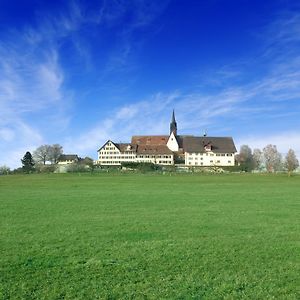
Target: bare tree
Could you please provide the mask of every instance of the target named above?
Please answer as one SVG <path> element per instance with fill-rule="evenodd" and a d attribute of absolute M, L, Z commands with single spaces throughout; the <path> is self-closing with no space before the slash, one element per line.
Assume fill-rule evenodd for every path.
<path fill-rule="evenodd" d="M 289 176 L 290 176 L 293 171 L 297 168 L 299 167 L 299 162 L 295 154 L 294 150 L 290 149 L 289 150 L 285 158 L 285 167 L 287 168 Z"/>
<path fill-rule="evenodd" d="M 278 151 L 276 145 L 272 145 L 270 144 L 263 148 L 263 155 L 266 168 L 268 172 L 272 172 L 277 171 L 279 170 L 281 166 L 281 162 L 282 158 L 280 153 Z"/>
<path fill-rule="evenodd" d="M 38 163 L 46 165 L 46 161 L 50 161 L 51 146 L 49 145 L 42 145 L 38 147 L 33 153 L 34 160 Z"/>
<path fill-rule="evenodd" d="M 259 170 L 261 166 L 262 162 L 262 156 L 263 158 L 262 152 L 261 150 L 256 148 L 256 149 L 253 150 L 253 161 L 254 169 Z"/>
<path fill-rule="evenodd" d="M 57 144 L 52 144 L 54 145 L 50 146 L 51 147 L 50 152 L 50 159 L 48 159 L 52 162 L 50 163 L 56 164 L 58 160 L 58 159 L 63 153 L 63 147 L 61 145 Z"/>
<path fill-rule="evenodd" d="M 39 164 L 41 164 L 45 165 L 47 161 L 53 163 L 51 164 L 56 164 L 58 160 L 58 159 L 63 152 L 63 149 L 61 145 L 57 144 L 52 144 L 54 145 L 42 145 L 37 148 L 33 153 L 34 160 Z"/>

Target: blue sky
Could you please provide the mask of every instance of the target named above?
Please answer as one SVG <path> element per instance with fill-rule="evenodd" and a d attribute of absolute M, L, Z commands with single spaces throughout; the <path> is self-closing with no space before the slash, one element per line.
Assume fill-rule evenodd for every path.
<path fill-rule="evenodd" d="M 32 151 L 42 144 L 60 143 L 66 153 L 76 153 L 81 156 L 97 157 L 97 149 L 108 139 L 118 142 L 129 142 L 131 135 L 156 134 L 168 134 L 171 111 L 175 109 L 179 134 L 202 135 L 205 130 L 211 136 L 233 136 L 237 146 L 247 144 L 252 148 L 261 148 L 270 143 L 276 145 L 283 154 L 292 147 L 300 157 L 300 5 L 298 1 L 280 0 L 169 0 L 151 1 L 139 0 L 70 1 L 0 1 L 0 165 L 5 164 L 13 168 L 20 166 L 20 160 L 26 151 Z"/>

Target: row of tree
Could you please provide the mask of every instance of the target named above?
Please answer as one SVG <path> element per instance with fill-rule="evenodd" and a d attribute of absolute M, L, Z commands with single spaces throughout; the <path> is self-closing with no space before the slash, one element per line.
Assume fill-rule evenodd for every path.
<path fill-rule="evenodd" d="M 33 151 L 33 156 L 28 150 L 25 154 L 21 160 L 22 164 L 22 170 L 27 173 L 35 171 L 37 166 L 44 166 L 47 164 L 45 163 L 55 164 L 57 163 L 59 158 L 63 153 L 63 148 L 62 146 L 58 144 L 49 145 L 45 144 L 47 145 L 42 145 L 37 148 L 37 149 Z"/>
<path fill-rule="evenodd" d="M 286 170 L 289 174 L 299 167 L 299 162 L 295 154 L 294 150 L 290 149 L 289 150 L 284 158 L 282 156 L 277 149 L 276 145 L 269 144 L 261 150 L 257 149 L 252 150 L 248 145 L 241 145 L 239 153 L 234 157 L 237 163 L 243 171 L 250 172 L 254 170 L 259 170 L 266 169 L 267 172 L 273 172 Z"/>
<path fill-rule="evenodd" d="M 48 162 L 52 164 L 56 164 L 57 163 L 59 158 L 63 153 L 63 148 L 61 145 L 57 144 L 52 144 L 54 145 L 42 145 L 37 148 L 33 153 L 33 158 L 36 163 L 45 165 Z"/>
<path fill-rule="evenodd" d="M 254 170 L 272 172 L 287 170 L 289 174 L 299 167 L 299 162 L 293 150 L 289 149 L 284 159 L 278 151 L 276 146 L 269 144 L 261 150 L 257 149 L 252 150 L 248 145 L 241 145 L 239 153 L 235 156 L 236 164 L 238 165 L 238 169 L 246 172 L 250 172 Z M 21 160 L 22 164 L 22 171 L 28 173 L 34 171 L 47 171 L 55 170 L 55 165 L 58 161 L 59 157 L 63 154 L 63 147 L 57 143 L 52 145 L 42 145 L 33 151 L 33 155 L 28 151 Z M 73 168 L 81 169 L 87 166 L 91 169 L 94 169 L 93 160 L 87 157 L 84 159 L 80 159 L 78 163 Z M 0 174 L 10 174 L 10 169 L 5 166 L 0 166 Z"/>
<path fill-rule="evenodd" d="M 22 167 L 20 171 L 27 173 L 38 172 L 54 172 L 57 168 L 56 164 L 61 154 L 58 156 L 56 156 L 59 152 L 60 149 L 62 154 L 62 148 L 57 147 L 57 145 L 52 145 L 56 147 L 45 147 L 45 145 L 38 147 L 34 152 L 33 156 L 28 150 L 21 160 L 22 164 Z M 88 157 L 83 158 L 79 158 L 78 162 L 68 166 L 68 171 L 73 172 L 77 171 L 77 172 L 89 170 L 93 171 L 94 169 L 93 159 Z M 50 151 L 46 152 L 47 149 L 50 149 Z M 48 161 L 51 163 L 46 165 Z M 9 170 L 5 173 L 8 174 Z"/>

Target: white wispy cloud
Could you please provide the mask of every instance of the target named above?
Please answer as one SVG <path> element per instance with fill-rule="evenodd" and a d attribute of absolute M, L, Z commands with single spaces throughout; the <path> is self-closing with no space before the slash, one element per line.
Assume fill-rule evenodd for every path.
<path fill-rule="evenodd" d="M 179 91 L 174 92 L 169 94 L 158 93 L 145 100 L 132 104 L 125 105 L 109 113 L 107 118 L 97 124 L 87 131 L 82 133 L 82 134 L 66 141 L 65 146 L 66 151 L 73 151 L 77 152 L 81 155 L 90 154 L 100 147 L 102 143 L 109 139 L 115 140 L 117 142 L 128 142 L 133 134 L 164 134 L 166 131 L 165 125 L 170 116 L 169 106 L 172 106 L 180 96 Z"/>
<path fill-rule="evenodd" d="M 20 158 L 28 150 L 32 150 L 46 141 L 49 131 L 56 128 L 60 133 L 62 127 L 66 128 L 71 118 L 70 108 L 75 99 L 74 92 L 67 89 L 65 85 L 66 72 L 60 59 L 60 48 L 63 40 L 68 39 L 77 51 L 77 55 L 84 59 L 90 64 L 92 59 L 88 43 L 77 35 L 83 26 L 103 26 L 116 29 L 130 11 L 133 15 L 131 21 L 117 33 L 117 46 L 111 50 L 106 64 L 99 74 L 100 78 L 116 71 L 131 69 L 131 56 L 138 46 L 134 36 L 139 30 L 151 25 L 169 3 L 165 0 L 158 5 L 151 1 L 132 1 L 129 6 L 127 1 L 105 1 L 92 13 L 88 11 L 78 2 L 72 2 L 68 11 L 46 16 L 42 14 L 35 27 L 27 27 L 19 32 L 11 32 L 0 44 L 0 152 L 6 154 L 1 157 L 0 165 L 5 163 L 13 167 L 18 166 Z M 202 81 L 196 88 L 188 87 L 193 92 L 186 93 L 182 87 L 174 87 L 175 91 L 158 93 L 132 103 L 128 103 L 107 111 L 107 118 L 93 125 L 89 129 L 61 139 L 66 152 L 76 152 L 83 156 L 88 154 L 95 157 L 97 149 L 108 139 L 116 141 L 128 141 L 133 134 L 167 134 L 171 110 L 175 108 L 180 130 L 184 133 L 200 133 L 207 128 L 215 128 L 220 125 L 219 119 L 223 120 L 222 125 L 230 120 L 231 124 L 223 128 L 225 134 L 230 136 L 234 126 L 238 126 L 240 119 L 274 119 L 276 115 L 287 116 L 300 110 L 299 100 L 300 96 L 300 60 L 299 49 L 300 15 L 295 13 L 282 16 L 267 27 L 261 39 L 265 40 L 261 56 L 256 58 L 258 64 L 265 64 L 265 71 L 254 79 L 248 75 L 256 66 L 252 59 L 240 69 L 238 63 L 233 63 L 234 68 L 224 67 L 207 76 L 206 81 L 218 86 L 218 90 L 208 93 L 200 89 Z M 248 144 L 252 147 L 262 148 L 268 143 L 277 144 L 280 151 L 286 152 L 287 147 L 293 148 L 300 154 L 299 135 L 291 129 L 287 132 L 257 134 L 253 136 L 237 137 L 238 144 Z M 244 79 L 242 85 L 235 82 L 237 76 Z M 289 106 L 289 112 L 281 111 L 284 105 Z M 49 129 L 47 125 L 49 120 L 55 120 Z M 218 81 L 221 76 L 226 79 L 224 85 L 224 80 Z"/>
<path fill-rule="evenodd" d="M 180 129 L 185 133 L 202 132 L 207 128 L 214 128 L 221 123 L 217 119 L 235 121 L 235 126 L 239 125 L 240 120 L 247 119 L 250 123 L 252 118 L 273 122 L 276 117 L 287 118 L 300 109 L 299 99 L 300 95 L 300 60 L 297 55 L 291 55 L 284 60 L 273 62 L 262 75 L 246 83 L 240 84 L 233 84 L 229 87 L 219 88 L 218 92 L 205 93 L 198 90 L 192 93 L 179 92 L 167 94 L 158 94 L 148 99 L 120 107 L 116 112 L 110 112 L 108 116 L 113 116 L 109 128 L 101 123 L 87 133 L 83 133 L 76 144 L 81 145 L 77 149 L 82 152 L 95 150 L 108 138 L 118 141 L 124 139 L 128 141 L 133 134 L 156 134 L 167 133 L 171 109 L 175 108 L 177 112 L 177 117 L 180 122 Z M 286 152 L 288 147 L 292 148 L 300 154 L 299 135 L 295 134 L 292 129 L 286 132 L 280 132 L 280 127 L 277 134 L 264 132 L 262 137 L 258 132 L 256 137 L 247 137 L 245 132 L 245 138 L 237 137 L 238 145 L 246 143 L 253 147 L 262 147 L 269 143 L 278 144 L 279 151 Z M 231 73 L 227 76 L 248 76 L 240 71 Z M 224 129 L 226 134 L 231 135 L 233 124 Z"/>
<path fill-rule="evenodd" d="M 123 29 L 118 31 L 116 40 L 120 41 L 111 51 L 111 55 L 103 69 L 105 74 L 127 66 L 133 43 L 132 36 L 137 29 L 149 25 L 162 10 L 163 2 L 157 5 L 150 2 L 137 0 L 130 3 L 126 1 L 104 1 L 100 4 L 95 3 L 91 10 L 78 1 L 69 2 L 66 10 L 58 10 L 55 14 L 45 11 L 35 11 L 36 21 L 33 26 L 26 25 L 18 31 L 8 29 L 0 44 L 0 151 L 5 154 L 0 164 L 7 163 L 14 167 L 19 163 L 19 157 L 14 156 L 21 151 L 31 149 L 41 143 L 49 142 L 49 137 L 56 131 L 61 134 L 64 128 L 67 128 L 72 117 L 70 108 L 75 104 L 75 91 L 68 90 L 65 84 L 65 78 L 71 75 L 64 69 L 61 57 L 61 47 L 65 41 L 70 42 L 76 51 L 76 56 L 84 60 L 88 68 L 92 64 L 89 41 L 85 40 L 81 30 L 85 28 L 95 30 L 97 26 L 111 27 L 117 27 L 129 12 L 134 17 Z M 105 136 L 113 126 L 108 119 L 98 128 L 89 132 L 83 140 L 87 141 L 99 135 Z M 118 112 L 118 119 L 127 119 L 126 114 L 135 115 L 130 106 Z M 12 162 L 11 157 L 15 157 L 15 163 Z"/>
<path fill-rule="evenodd" d="M 281 152 L 285 156 L 289 149 L 293 149 L 296 153 L 299 159 L 300 157 L 300 133 L 296 132 L 292 129 L 287 132 L 279 132 L 274 134 L 268 135 L 254 135 L 256 136 L 247 135 L 236 140 L 238 146 L 245 145 L 250 145 L 252 149 L 258 148 L 262 150 L 265 146 L 269 144 L 276 145 L 279 152 Z"/>
<path fill-rule="evenodd" d="M 15 154 L 25 150 L 33 150 L 33 148 L 44 142 L 49 134 L 56 130 L 61 130 L 62 125 L 66 126 L 69 119 L 67 112 L 71 99 L 68 92 L 64 86 L 64 72 L 59 60 L 59 48 L 57 44 L 57 36 L 71 29 L 71 24 L 65 24 L 62 26 L 62 20 L 54 27 L 55 21 L 50 23 L 48 19 L 44 19 L 35 28 L 31 27 L 24 28 L 19 31 L 12 31 L 3 38 L 0 44 L 0 151 L 6 155 L 1 158 L 0 165 L 5 163 L 16 168 L 20 163 L 20 157 L 15 156 Z M 77 21 L 71 20 L 73 24 Z"/>

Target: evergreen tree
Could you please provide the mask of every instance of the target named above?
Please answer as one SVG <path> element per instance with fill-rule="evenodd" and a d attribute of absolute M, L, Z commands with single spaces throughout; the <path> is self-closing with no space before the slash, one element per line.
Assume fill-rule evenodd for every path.
<path fill-rule="evenodd" d="M 22 168 L 24 172 L 29 173 L 33 171 L 34 171 L 34 166 L 35 164 L 32 156 L 30 152 L 27 151 L 24 156 L 22 160 L 21 158 L 22 166 L 23 164 Z"/>

